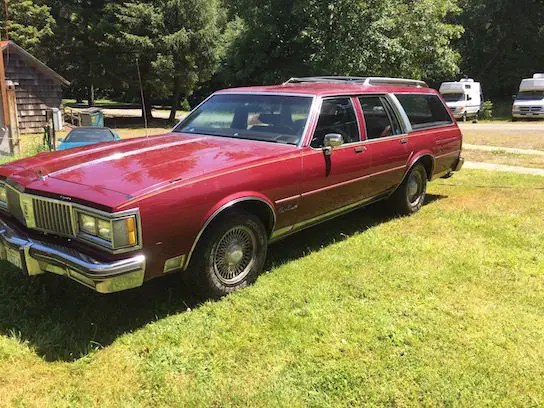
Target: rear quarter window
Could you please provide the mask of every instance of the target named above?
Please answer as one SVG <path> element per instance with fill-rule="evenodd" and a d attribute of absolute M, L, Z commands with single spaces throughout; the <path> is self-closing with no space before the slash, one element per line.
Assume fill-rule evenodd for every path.
<path fill-rule="evenodd" d="M 454 123 L 448 111 L 438 96 L 434 95 L 414 94 L 396 94 L 396 96 L 402 106 L 408 117 L 413 129 L 416 130 L 448 125 Z"/>

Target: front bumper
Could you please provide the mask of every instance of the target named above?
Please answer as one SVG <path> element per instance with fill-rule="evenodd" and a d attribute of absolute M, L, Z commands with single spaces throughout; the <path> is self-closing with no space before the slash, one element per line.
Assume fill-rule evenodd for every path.
<path fill-rule="evenodd" d="M 141 286 L 144 280 L 145 268 L 145 256 L 141 254 L 109 263 L 100 262 L 80 252 L 67 247 L 37 241 L 17 231 L 5 221 L 0 219 L 0 259 L 6 260 L 23 270 L 27 275 L 32 276 L 49 272 L 66 276 L 100 293 L 112 293 Z"/>
<path fill-rule="evenodd" d="M 513 111 L 512 113 L 512 117 L 518 119 L 532 119 L 530 118 L 537 119 L 544 119 L 544 111 L 540 112 L 529 112 Z"/>

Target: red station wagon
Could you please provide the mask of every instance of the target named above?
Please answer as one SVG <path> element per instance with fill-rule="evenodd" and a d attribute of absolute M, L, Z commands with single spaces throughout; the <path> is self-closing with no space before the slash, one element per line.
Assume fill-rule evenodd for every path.
<path fill-rule="evenodd" d="M 211 95 L 169 133 L 161 136 L 106 143 L 60 152 L 44 153 L 0 166 L 0 256 L 32 276 L 48 272 L 66 276 L 101 293 L 109 293 L 141 286 L 147 280 L 179 271 L 195 288 L 212 298 L 221 296 L 252 283 L 263 269 L 268 244 L 302 229 L 378 200 L 388 200 L 400 214 L 410 214 L 419 210 L 424 202 L 427 182 L 438 177 L 447 177 L 462 167 L 462 135 L 453 117 L 438 93 L 420 81 L 387 78 L 313 77 L 292 79 L 282 85 L 222 90 Z"/>

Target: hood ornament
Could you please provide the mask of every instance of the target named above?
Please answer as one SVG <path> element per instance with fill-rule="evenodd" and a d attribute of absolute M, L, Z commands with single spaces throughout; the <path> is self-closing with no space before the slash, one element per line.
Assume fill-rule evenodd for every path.
<path fill-rule="evenodd" d="M 38 179 L 42 181 L 46 179 L 47 175 L 45 175 L 42 169 L 38 169 L 37 171 Z"/>

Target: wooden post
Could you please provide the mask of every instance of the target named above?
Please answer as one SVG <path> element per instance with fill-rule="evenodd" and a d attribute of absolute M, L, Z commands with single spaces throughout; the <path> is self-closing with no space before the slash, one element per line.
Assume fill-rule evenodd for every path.
<path fill-rule="evenodd" d="M 9 120 L 7 126 L 9 130 L 10 140 L 10 150 L 12 155 L 18 155 L 21 153 L 20 142 L 17 113 L 17 107 L 15 89 L 16 84 L 11 81 L 7 81 L 6 85 L 7 99 L 8 116 Z"/>

